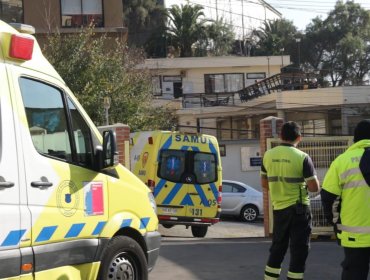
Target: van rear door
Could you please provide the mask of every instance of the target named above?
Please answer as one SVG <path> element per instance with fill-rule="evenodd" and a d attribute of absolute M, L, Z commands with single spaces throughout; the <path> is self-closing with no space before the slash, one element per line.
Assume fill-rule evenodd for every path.
<path fill-rule="evenodd" d="M 154 193 L 158 206 L 158 214 L 163 215 L 189 217 L 188 222 L 204 222 L 197 219 L 206 218 L 214 218 L 217 216 L 218 206 L 217 204 L 218 190 L 216 186 L 217 179 L 217 160 L 216 155 L 211 153 L 201 152 L 198 147 L 184 147 L 180 150 L 174 149 L 164 149 L 160 150 L 159 155 L 158 171 L 157 176 L 161 179 L 156 186 Z"/>

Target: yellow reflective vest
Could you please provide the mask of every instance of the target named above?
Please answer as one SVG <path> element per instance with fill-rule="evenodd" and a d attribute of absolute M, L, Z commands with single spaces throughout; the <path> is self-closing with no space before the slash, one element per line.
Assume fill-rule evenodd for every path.
<path fill-rule="evenodd" d="M 293 146 L 280 145 L 266 152 L 263 159 L 263 165 L 266 171 L 261 170 L 261 176 L 267 176 L 270 194 L 274 210 L 278 210 L 283 209 L 295 204 L 300 200 L 300 194 L 302 198 L 301 200 L 304 205 L 309 205 L 309 199 L 307 191 L 305 187 L 305 180 L 303 176 L 303 162 L 308 155 Z"/>
<path fill-rule="evenodd" d="M 339 207 L 333 206 L 334 212 L 333 214 L 338 231 L 337 236 L 342 246 L 355 248 L 370 247 L 370 188 L 363 176 L 359 167 L 360 161 L 366 147 L 370 147 L 370 140 L 361 140 L 350 147 L 342 154 L 335 159 L 331 165 L 323 181 L 323 189 L 341 198 L 340 207 L 340 213 L 336 210 Z"/>

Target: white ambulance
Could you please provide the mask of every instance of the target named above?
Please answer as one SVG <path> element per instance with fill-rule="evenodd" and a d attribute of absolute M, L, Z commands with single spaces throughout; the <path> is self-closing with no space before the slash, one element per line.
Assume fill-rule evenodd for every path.
<path fill-rule="evenodd" d="M 32 35 L 33 28 L 25 25 L 8 25 L 0 20 L 0 229 L 0 279 L 48 280 L 53 279 L 121 279 L 148 280 L 148 272 L 154 265 L 159 254 L 160 240 L 155 202 L 150 191 L 136 176 L 116 162 L 115 134 L 111 131 L 103 132 L 103 138 L 61 78 L 41 53 L 40 47 Z"/>
<path fill-rule="evenodd" d="M 205 237 L 209 226 L 219 222 L 222 185 L 222 170 L 218 142 L 214 136 L 203 134 L 189 134 L 167 131 L 147 131 L 130 133 L 130 163 L 132 172 L 148 185 L 153 192 L 158 207 L 157 212 L 160 223 L 165 227 L 169 228 L 175 225 L 184 225 L 191 228 L 194 237 Z"/>

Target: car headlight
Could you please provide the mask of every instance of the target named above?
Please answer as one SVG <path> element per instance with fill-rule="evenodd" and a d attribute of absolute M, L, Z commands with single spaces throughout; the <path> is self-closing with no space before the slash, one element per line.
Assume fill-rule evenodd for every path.
<path fill-rule="evenodd" d="M 157 214 L 157 207 L 156 202 L 154 196 L 152 192 L 149 192 L 148 195 L 149 201 L 155 213 Z"/>

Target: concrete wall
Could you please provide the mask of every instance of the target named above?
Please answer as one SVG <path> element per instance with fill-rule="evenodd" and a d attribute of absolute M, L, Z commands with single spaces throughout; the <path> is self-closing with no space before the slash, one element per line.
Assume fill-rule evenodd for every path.
<path fill-rule="evenodd" d="M 226 155 L 227 156 L 221 157 L 223 170 L 223 179 L 239 181 L 243 182 L 247 184 L 256 189 L 261 191 L 260 176 L 260 167 L 255 167 L 248 171 L 242 171 L 242 154 L 241 152 L 242 148 L 249 147 L 254 148 L 259 150 L 259 140 L 245 140 L 243 141 L 222 141 L 218 143 L 221 145 L 225 145 Z"/>

